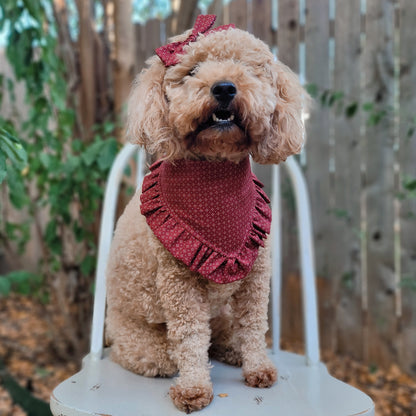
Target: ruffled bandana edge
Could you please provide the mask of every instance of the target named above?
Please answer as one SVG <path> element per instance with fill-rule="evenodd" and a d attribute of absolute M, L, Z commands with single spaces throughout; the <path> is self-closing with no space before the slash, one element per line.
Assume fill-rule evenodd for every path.
<path fill-rule="evenodd" d="M 165 161 L 159 161 L 150 166 L 150 173 L 144 178 L 141 197 L 141 212 L 146 218 L 147 223 L 157 238 L 174 257 L 184 263 L 190 270 L 198 273 L 210 280 L 220 284 L 229 283 L 242 279 L 248 275 L 258 255 L 258 248 L 264 246 L 264 241 L 270 232 L 271 218 L 270 200 L 262 189 L 263 185 L 251 171 L 248 157 L 243 162 L 243 169 L 249 170 L 245 183 L 236 183 L 232 165 L 237 165 L 229 162 L 189 161 L 177 161 L 179 169 L 209 169 L 210 176 L 218 174 L 215 163 L 229 163 L 232 169 L 227 169 L 230 173 L 230 178 L 221 177 L 221 181 L 228 178 L 235 187 L 253 186 L 252 196 L 254 204 L 249 219 L 248 230 L 239 249 L 232 253 L 227 253 L 214 241 L 210 241 L 190 226 L 189 221 L 178 216 L 178 211 L 167 203 L 166 192 L 163 188 L 162 182 L 167 170 L 171 173 L 175 171 L 175 165 Z M 212 188 L 210 194 L 210 184 L 212 180 L 202 186 L 205 192 L 215 200 L 218 193 Z M 171 191 L 176 192 L 171 183 L 175 182 L 169 182 Z M 169 180 L 173 180 L 170 175 Z"/>

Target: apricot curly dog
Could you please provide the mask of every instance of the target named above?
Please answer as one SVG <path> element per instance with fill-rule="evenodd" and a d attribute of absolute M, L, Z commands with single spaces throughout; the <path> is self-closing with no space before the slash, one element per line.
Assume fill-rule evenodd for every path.
<path fill-rule="evenodd" d="M 300 151 L 303 139 L 302 102 L 306 95 L 297 78 L 287 67 L 275 59 L 265 44 L 250 34 L 230 25 L 211 30 L 216 16 L 198 16 L 194 29 L 173 39 L 173 43 L 158 49 L 136 81 L 130 97 L 127 132 L 130 141 L 144 146 L 147 151 L 160 157 L 117 223 L 107 272 L 108 294 L 107 334 L 112 346 L 112 359 L 131 371 L 146 376 L 178 376 L 170 390 L 170 397 L 179 409 L 188 412 L 206 407 L 213 399 L 209 356 L 233 365 L 241 365 L 246 384 L 253 387 L 270 387 L 276 380 L 278 372 L 266 354 L 267 309 L 271 269 L 266 237 L 270 230 L 271 215 L 267 197 L 250 169 L 249 156 L 261 164 L 277 163 Z"/>

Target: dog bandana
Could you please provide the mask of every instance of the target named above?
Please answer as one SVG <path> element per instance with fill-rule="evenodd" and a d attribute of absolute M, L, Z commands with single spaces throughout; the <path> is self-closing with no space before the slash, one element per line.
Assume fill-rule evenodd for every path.
<path fill-rule="evenodd" d="M 230 24 L 211 29 L 216 19 L 216 15 L 199 15 L 196 20 L 191 35 L 184 41 L 171 43 L 167 45 L 157 48 L 155 52 L 160 58 L 166 67 L 176 65 L 180 59 L 180 55 L 184 54 L 184 47 L 190 43 L 196 41 L 198 36 L 202 33 L 206 35 L 213 32 L 235 28 L 236 25 Z"/>
<path fill-rule="evenodd" d="M 248 157 L 238 164 L 228 161 L 214 162 L 210 161 L 180 160 L 172 162 L 164 161 L 157 162 L 150 167 L 150 173 L 144 178 L 141 197 L 141 212 L 155 235 L 173 256 L 188 266 L 190 270 L 200 273 L 204 277 L 217 283 L 228 283 L 247 277 L 257 257 L 259 247 L 264 245 L 264 241 L 270 231 L 271 215 L 268 198 L 262 189 L 262 185 L 251 171 Z"/>

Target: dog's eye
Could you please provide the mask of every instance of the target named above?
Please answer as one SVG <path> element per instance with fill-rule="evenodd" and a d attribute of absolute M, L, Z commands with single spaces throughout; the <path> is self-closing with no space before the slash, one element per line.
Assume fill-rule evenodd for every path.
<path fill-rule="evenodd" d="M 198 71 L 199 68 L 198 65 L 196 65 L 188 72 L 188 76 L 192 76 L 191 77 L 195 75 Z"/>

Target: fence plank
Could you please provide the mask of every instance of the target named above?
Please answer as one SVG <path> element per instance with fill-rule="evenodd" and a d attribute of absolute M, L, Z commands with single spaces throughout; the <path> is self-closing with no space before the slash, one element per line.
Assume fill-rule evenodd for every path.
<path fill-rule="evenodd" d="M 139 72 L 144 66 L 144 64 L 147 59 L 155 54 L 155 49 L 161 45 L 161 22 L 157 19 L 153 19 L 148 21 L 145 25 L 135 24 L 136 48 L 136 66 Z"/>
<path fill-rule="evenodd" d="M 278 55 L 280 60 L 291 68 L 294 72 L 299 73 L 299 4 L 298 0 L 279 0 L 278 25 Z"/>
<path fill-rule="evenodd" d="M 337 236 L 337 243 L 332 246 L 332 254 L 329 258 L 329 270 L 333 285 L 333 295 L 336 301 L 337 351 L 361 358 L 362 354 L 361 342 L 362 336 L 360 255 L 361 251 L 360 224 L 361 177 L 360 172 L 361 159 L 360 136 L 360 115 L 347 118 L 344 111 L 336 111 L 339 101 L 334 104 L 333 118 L 334 144 L 334 162 L 335 166 L 334 181 L 334 205 L 331 213 L 334 219 L 332 223 L 333 231 Z M 361 71 L 360 58 L 361 54 L 360 43 L 360 23 L 361 19 L 360 0 L 337 2 L 334 26 L 335 48 L 333 84 L 333 90 L 344 94 L 344 105 L 360 104 L 360 75 Z"/>
<path fill-rule="evenodd" d="M 299 273 L 296 220 L 294 195 L 290 185 L 288 176 L 284 169 L 280 169 L 282 197 L 281 201 L 282 233 L 282 290 L 283 296 L 281 306 L 283 318 L 281 324 L 282 338 L 292 343 L 301 341 L 303 337 L 303 323 L 301 305 L 301 291 Z M 295 72 L 299 73 L 299 2 L 291 0 L 279 0 L 277 26 L 278 35 L 277 39 L 278 55 L 279 60 L 286 64 Z"/>
<path fill-rule="evenodd" d="M 415 93 L 416 79 L 416 56 L 414 26 L 416 19 L 416 9 L 414 0 L 400 0 L 400 65 L 401 69 L 400 80 L 400 129 L 399 133 L 400 141 L 400 166 L 402 179 L 407 182 L 416 180 L 416 131 L 411 132 L 411 126 L 415 124 L 416 110 L 416 97 Z M 408 190 L 401 206 L 401 271 L 403 294 L 402 347 L 400 353 L 400 363 L 405 370 L 416 373 L 416 292 L 415 288 L 416 280 L 416 195 L 411 196 Z"/>
<path fill-rule="evenodd" d="M 208 12 L 208 14 L 214 14 L 217 16 L 215 24 L 217 26 L 224 24 L 224 19 L 223 21 L 224 16 L 223 9 L 224 11 L 223 1 L 221 0 L 214 0 L 209 7 Z"/>
<path fill-rule="evenodd" d="M 247 27 L 247 0 L 233 0 L 229 5 L 229 17 L 230 23 L 235 23 L 236 27 L 246 31 Z"/>
<path fill-rule="evenodd" d="M 271 0 L 252 0 L 253 14 L 253 34 L 265 42 L 270 46 L 272 42 L 271 17 Z"/>
<path fill-rule="evenodd" d="M 168 29 L 169 35 L 174 34 L 172 35 L 180 34 L 189 29 L 192 28 L 196 18 L 198 14 L 198 0 L 181 0 L 179 5 L 179 9 L 173 13 L 172 20 L 172 26 Z"/>
<path fill-rule="evenodd" d="M 384 116 L 378 121 L 373 118 L 367 126 L 365 147 L 366 173 L 365 189 L 367 218 L 367 231 L 366 240 L 369 313 L 368 320 L 369 329 L 368 356 L 370 361 L 380 364 L 397 361 L 395 339 L 396 331 L 395 322 L 394 231 L 394 134 L 392 117 Z M 393 3 L 389 0 L 367 0 L 366 39 L 364 51 L 365 73 L 364 101 L 373 103 L 378 110 L 385 110 L 393 105 L 393 36 L 394 26 Z"/>
<path fill-rule="evenodd" d="M 307 154 L 306 177 L 308 183 L 311 199 L 315 246 L 317 274 L 320 279 L 320 286 L 325 289 L 325 298 L 321 300 L 320 316 L 321 320 L 321 343 L 323 348 L 333 348 L 334 314 L 334 301 L 331 297 L 331 284 L 328 267 L 328 259 L 331 255 L 330 228 L 330 188 L 329 165 L 330 150 L 329 141 L 329 108 L 324 108 L 317 103 L 313 110 L 307 126 Z M 305 73 L 307 82 L 316 85 L 318 91 L 322 92 L 330 89 L 329 56 L 329 0 L 306 0 L 305 21 Z"/>

